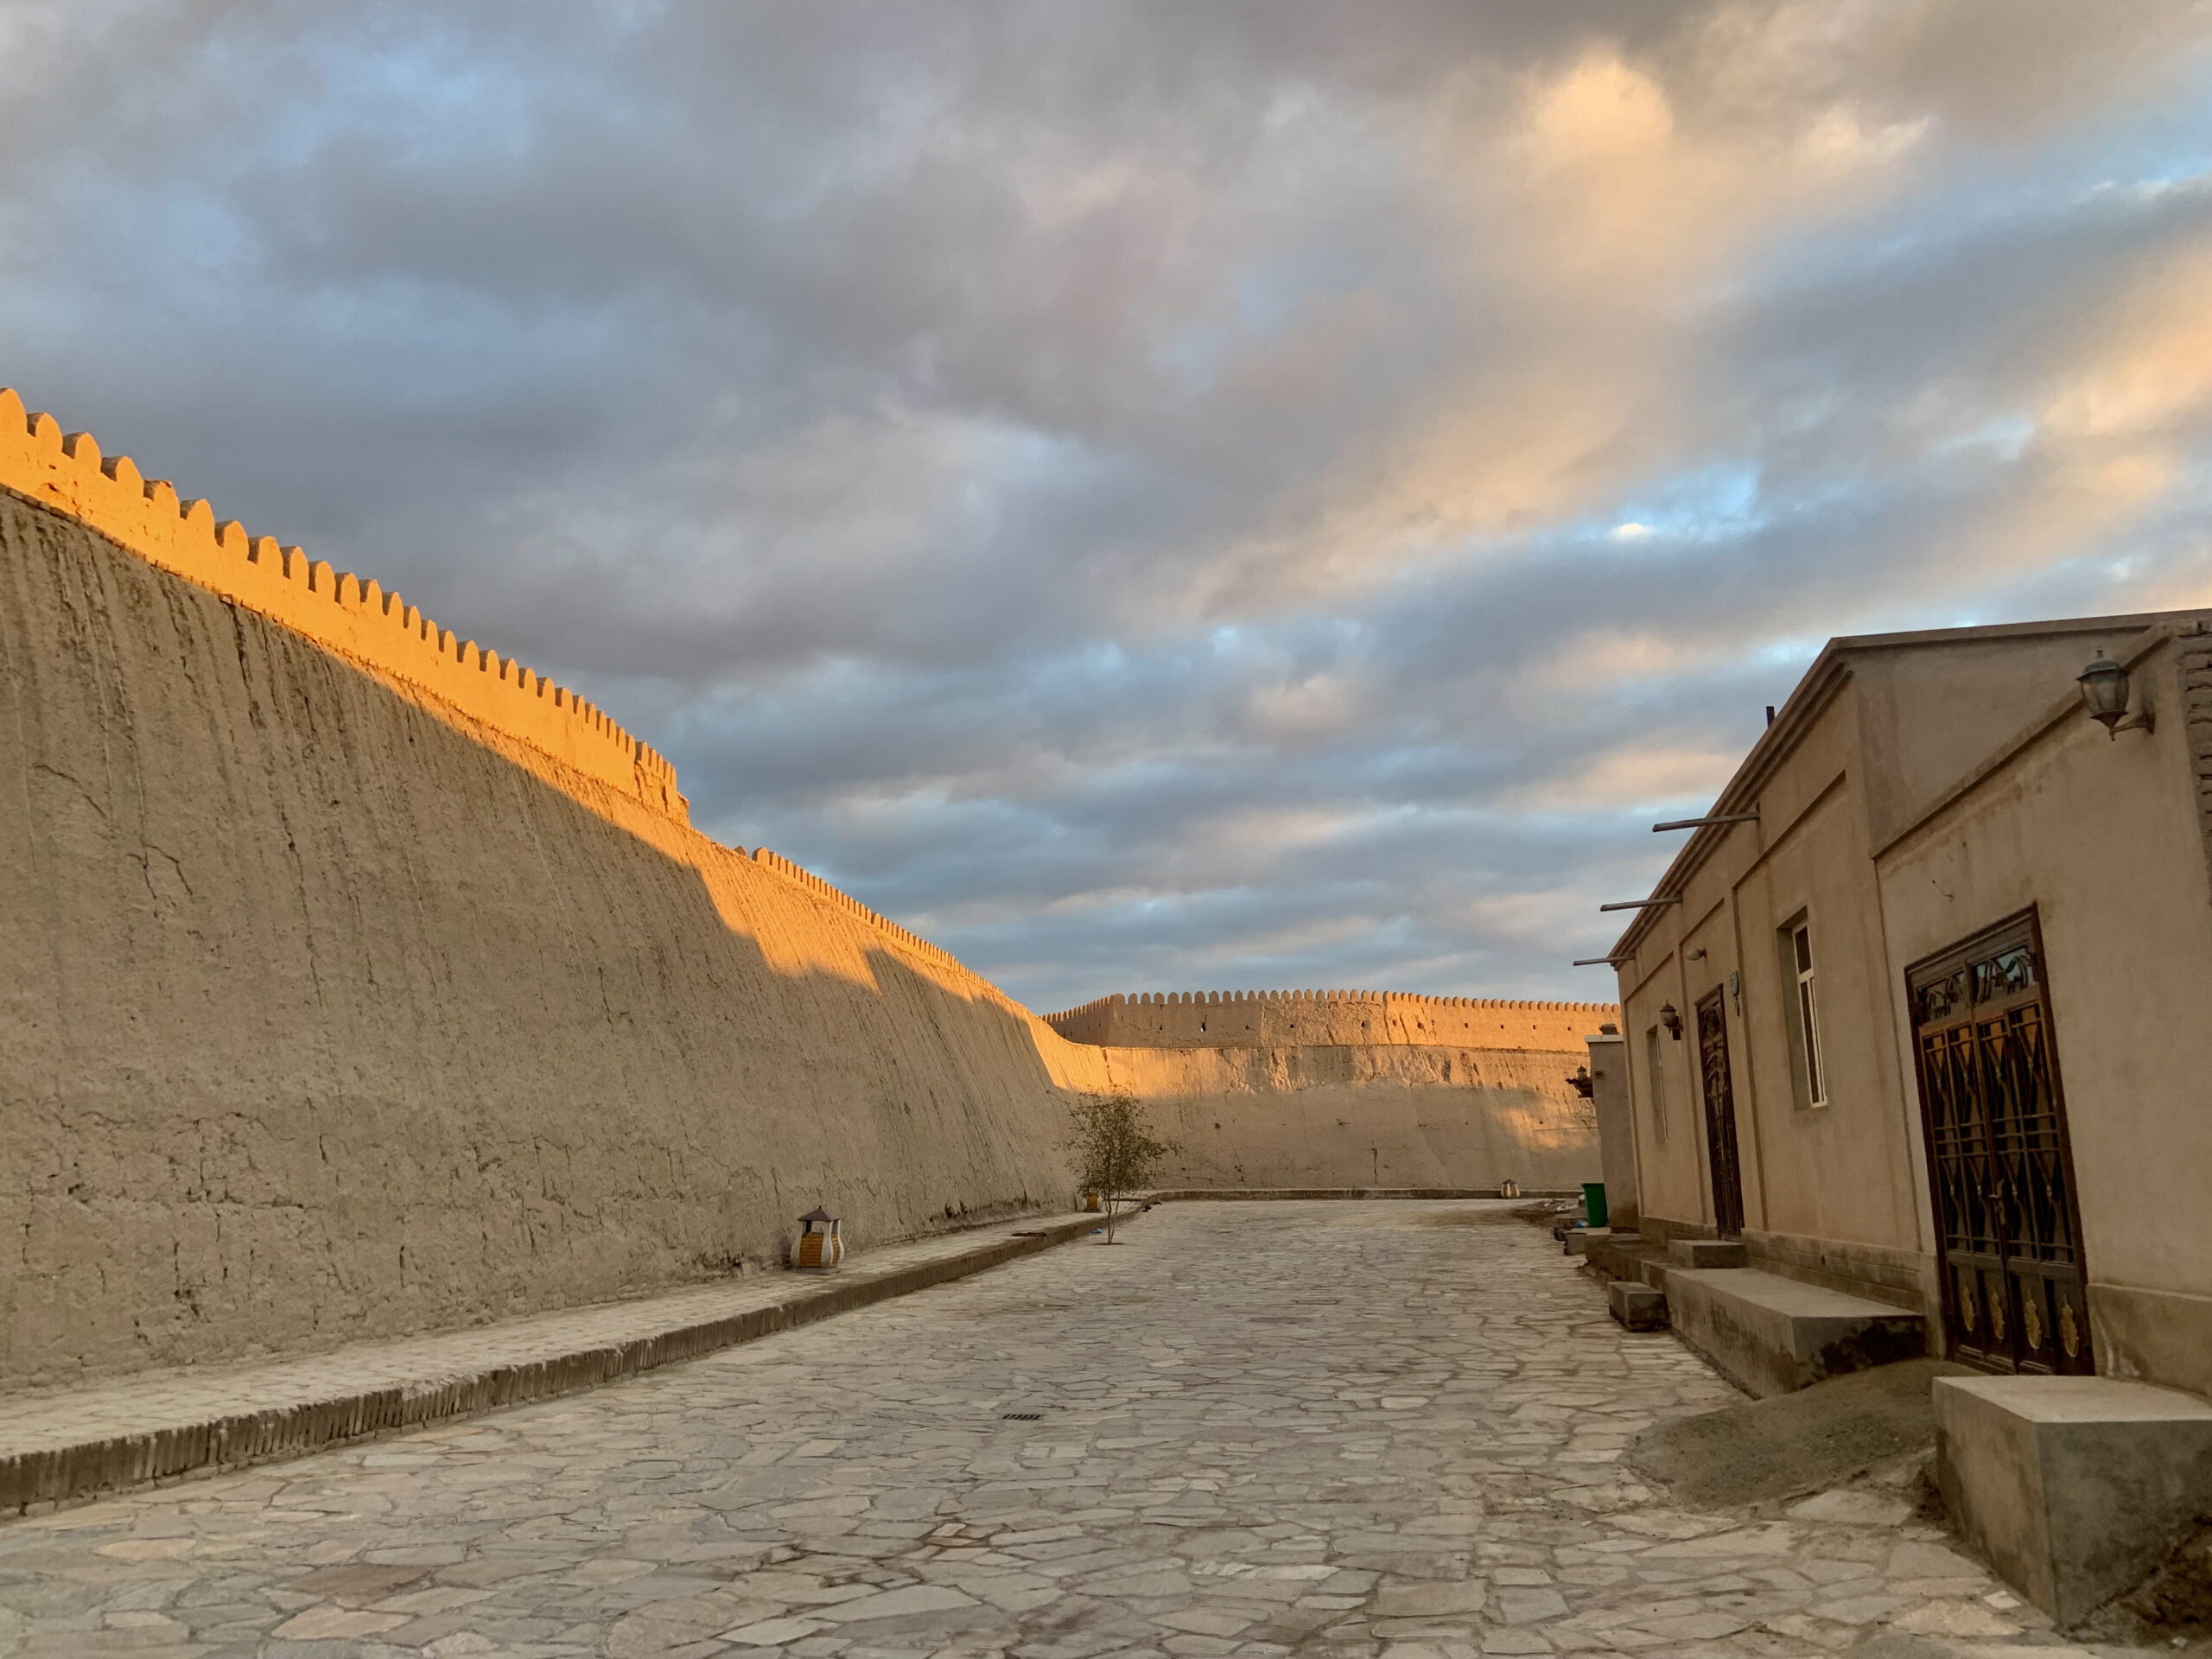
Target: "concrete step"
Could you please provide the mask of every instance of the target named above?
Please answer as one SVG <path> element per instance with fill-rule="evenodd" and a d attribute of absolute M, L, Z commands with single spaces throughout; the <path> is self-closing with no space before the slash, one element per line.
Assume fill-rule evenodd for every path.
<path fill-rule="evenodd" d="M 1741 1268 L 1749 1266 L 1746 1249 L 1741 1241 L 1731 1239 L 1674 1238 L 1668 1245 L 1668 1262 L 1670 1266 L 1696 1269 L 1716 1268 Z"/>
<path fill-rule="evenodd" d="M 1669 1265 L 1664 1276 L 1670 1324 L 1685 1342 L 1748 1391 L 1760 1397 L 1793 1392 L 1823 1378 L 1925 1353 L 1925 1318 L 1917 1313 L 1750 1268 L 1696 1268 Z"/>
<path fill-rule="evenodd" d="M 2094 1376 L 1952 1376 L 1934 1381 L 1938 1486 L 1961 1533 L 2012 1585 L 2063 1625 L 2071 1624 L 2139 1582 L 2163 1560 L 2179 1527 L 2212 1511 L 2212 1403 L 2193 1395 L 2133 1381 Z"/>
<path fill-rule="evenodd" d="M 1586 1247 L 1586 1258 L 1590 1267 L 1607 1279 L 1656 1284 L 1656 1270 L 1663 1266 L 1666 1256 L 1665 1247 L 1637 1233 L 1606 1233 L 1601 1236 L 1594 1233 Z"/>
<path fill-rule="evenodd" d="M 1612 1318 L 1628 1330 L 1637 1332 L 1664 1330 L 1669 1325 L 1668 1299 L 1662 1292 L 1636 1281 L 1615 1280 L 1607 1285 L 1608 1306 Z"/>

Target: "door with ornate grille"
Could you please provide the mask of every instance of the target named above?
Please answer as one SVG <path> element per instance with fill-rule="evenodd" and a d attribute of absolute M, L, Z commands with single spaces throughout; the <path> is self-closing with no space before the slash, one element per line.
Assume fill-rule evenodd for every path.
<path fill-rule="evenodd" d="M 2093 1371 L 2077 1206 L 2039 931 L 2032 909 L 1907 969 L 1908 989 L 1938 1236 L 1948 1350 L 1958 1360 L 1995 1370 L 2077 1374 Z"/>
<path fill-rule="evenodd" d="M 1744 1209 L 1723 991 L 1717 988 L 1696 1005 L 1700 1086 L 1704 1104 L 1716 1229 L 1723 1238 L 1740 1235 L 1744 1222 Z"/>

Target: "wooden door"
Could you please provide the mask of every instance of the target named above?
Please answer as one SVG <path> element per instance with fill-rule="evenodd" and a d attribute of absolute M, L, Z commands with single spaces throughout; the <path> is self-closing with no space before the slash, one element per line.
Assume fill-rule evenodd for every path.
<path fill-rule="evenodd" d="M 1695 1005 L 1700 1085 L 1706 1116 L 1707 1140 L 1716 1228 L 1721 1237 L 1738 1236 L 1743 1229 L 1744 1207 L 1723 991 L 1717 988 Z"/>
<path fill-rule="evenodd" d="M 2030 910 L 1907 969 L 1917 1071 L 1938 1238 L 1948 1352 L 1962 1362 L 1999 1371 L 2084 1375 L 2094 1370 L 2070 1154 L 2039 931 Z"/>

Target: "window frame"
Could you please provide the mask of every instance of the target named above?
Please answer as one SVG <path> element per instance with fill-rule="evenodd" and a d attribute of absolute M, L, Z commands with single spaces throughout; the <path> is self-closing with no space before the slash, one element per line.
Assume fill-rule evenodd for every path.
<path fill-rule="evenodd" d="M 1815 1110 L 1826 1109 L 1833 1102 L 1832 1079 L 1825 1056 L 1820 1004 L 1820 962 L 1811 941 L 1809 912 L 1802 908 L 1776 929 L 1776 942 L 1784 1020 L 1789 1053 L 1793 1104 L 1797 1109 Z"/>

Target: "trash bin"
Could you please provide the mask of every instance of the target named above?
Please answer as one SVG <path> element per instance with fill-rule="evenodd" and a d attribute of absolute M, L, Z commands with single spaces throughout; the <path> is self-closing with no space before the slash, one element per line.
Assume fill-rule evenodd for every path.
<path fill-rule="evenodd" d="M 1605 1189 L 1603 1182 L 1593 1182 L 1582 1185 L 1587 1226 L 1593 1229 L 1608 1227 L 1609 1223 Z"/>

